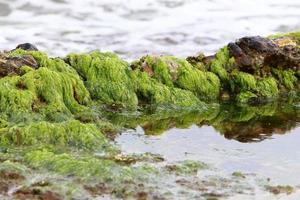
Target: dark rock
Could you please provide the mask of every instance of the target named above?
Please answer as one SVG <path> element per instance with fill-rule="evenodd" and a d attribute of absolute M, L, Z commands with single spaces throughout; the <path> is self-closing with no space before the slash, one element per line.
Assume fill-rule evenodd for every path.
<path fill-rule="evenodd" d="M 259 53 L 267 53 L 269 54 L 274 53 L 278 51 L 278 46 L 272 41 L 266 38 L 265 38 L 258 36 L 255 36 L 251 37 L 244 37 L 238 40 L 236 43 L 243 51 L 244 53 L 249 54 L 252 52 Z"/>
<path fill-rule="evenodd" d="M 245 54 L 241 48 L 236 44 L 231 42 L 231 43 L 228 44 L 228 48 L 230 52 L 231 56 L 236 57 L 240 57 L 244 55 L 245 55 Z"/>
<path fill-rule="evenodd" d="M 30 55 L 26 55 L 20 56 L 10 57 L 4 54 L 0 54 L 0 77 L 3 77 L 9 75 L 13 75 L 15 74 L 20 75 L 21 72 L 20 69 L 23 66 L 28 66 L 34 69 L 36 69 L 38 68 L 38 64 L 34 58 Z"/>
<path fill-rule="evenodd" d="M 296 69 L 300 69 L 300 50 L 294 45 L 290 45 L 295 43 L 283 41 L 283 43 L 279 38 L 275 41 L 265 38 L 258 36 L 252 37 L 244 37 L 238 40 L 234 43 L 229 43 L 227 47 L 231 56 L 235 58 L 236 63 L 236 67 L 241 71 L 247 72 L 252 74 L 263 71 L 266 73 L 267 69 L 270 67 L 285 69 L 287 68 Z M 285 42 L 288 45 L 284 45 Z"/>
<path fill-rule="evenodd" d="M 20 44 L 15 48 L 17 49 L 21 49 L 29 51 L 38 51 L 37 47 L 34 45 L 30 43 L 22 43 L 24 44 Z"/>

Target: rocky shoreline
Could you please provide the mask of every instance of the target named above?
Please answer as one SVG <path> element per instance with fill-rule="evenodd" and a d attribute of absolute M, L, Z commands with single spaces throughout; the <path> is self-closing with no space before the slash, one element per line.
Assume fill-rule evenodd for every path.
<path fill-rule="evenodd" d="M 121 151 L 111 143 L 112 135 L 137 124 L 142 124 L 149 132 L 154 134 L 173 126 L 186 126 L 194 123 L 199 124 L 204 123 L 212 125 L 228 138 L 235 138 L 242 142 L 248 141 L 257 133 L 257 138 L 264 127 L 258 121 L 257 116 L 264 119 L 273 117 L 277 130 L 288 130 L 296 124 L 288 123 L 290 118 L 299 118 L 299 109 L 293 104 L 299 102 L 300 56 L 300 33 L 296 32 L 264 38 L 258 36 L 242 38 L 220 49 L 215 55 L 207 56 L 202 54 L 182 59 L 171 56 L 145 56 L 131 63 L 122 60 L 115 54 L 96 51 L 84 54 L 72 53 L 63 58 L 50 58 L 31 44 L 22 44 L 13 50 L 0 53 L 0 160 L 0 176 L 4 177 L 0 182 L 0 194 L 4 197 L 27 198 L 46 199 L 62 199 L 73 194 L 70 190 L 75 184 L 78 191 L 85 191 L 87 196 L 108 195 L 121 198 L 134 197 L 143 199 L 145 195 L 153 197 L 157 195 L 155 187 L 143 184 L 145 180 L 155 183 L 152 177 L 164 174 L 175 174 L 169 167 L 156 168 L 146 163 L 135 166 L 127 164 L 139 160 L 148 159 L 154 161 L 155 157 L 120 157 Z M 55 174 L 55 185 L 49 181 L 34 185 L 29 177 L 43 172 Z M 188 173 L 202 169 L 204 165 L 195 162 L 172 167 L 178 174 L 182 168 Z M 66 185 L 64 191 L 59 190 L 56 186 L 60 176 L 71 178 L 62 182 Z M 288 122 L 287 126 L 281 127 L 276 124 L 278 120 Z M 241 134 L 240 129 L 248 129 L 253 135 Z M 185 121 L 177 120 L 175 113 L 185 116 Z M 245 111 L 237 116 L 234 112 L 237 108 Z M 253 122 L 251 127 L 241 123 L 251 121 Z M 232 107 L 222 106 L 224 103 L 236 105 Z M 151 115 L 142 114 L 151 110 Z M 163 193 L 158 199 L 164 199 Z M 279 106 L 281 101 L 286 102 Z M 112 112 L 115 118 L 111 119 Z"/>

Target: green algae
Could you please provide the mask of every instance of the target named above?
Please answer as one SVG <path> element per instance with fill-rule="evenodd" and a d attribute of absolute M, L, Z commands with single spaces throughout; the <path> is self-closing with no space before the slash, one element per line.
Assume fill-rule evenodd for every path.
<path fill-rule="evenodd" d="M 39 66 L 40 67 L 44 67 L 49 69 L 50 70 L 58 72 L 65 72 L 70 73 L 75 75 L 77 74 L 75 70 L 64 61 L 63 59 L 59 58 L 49 58 L 46 53 L 39 51 L 26 51 L 21 49 L 17 49 L 15 50 L 8 53 L 10 54 L 8 54 L 10 57 L 26 55 L 31 55 L 37 62 Z"/>
<path fill-rule="evenodd" d="M 279 92 L 279 91 L 276 79 L 272 77 L 267 77 L 261 80 L 257 81 L 257 90 L 260 96 L 270 98 L 274 98 L 278 96 Z"/>
<path fill-rule="evenodd" d="M 239 171 L 236 171 L 232 173 L 232 176 L 239 178 L 246 178 L 245 174 Z"/>
<path fill-rule="evenodd" d="M 220 82 L 218 78 L 215 74 L 206 71 L 202 71 L 194 67 L 189 63 L 185 60 L 176 58 L 172 56 L 145 56 L 140 60 L 133 63 L 133 69 L 142 71 L 146 73 L 150 77 L 167 86 L 171 88 L 175 87 L 193 92 L 197 97 L 204 99 L 215 99 L 218 97 L 220 90 Z"/>
<path fill-rule="evenodd" d="M 136 109 L 138 102 L 134 89 L 134 86 L 129 76 L 130 71 L 128 63 L 120 59 L 116 54 L 110 53 L 103 53 L 96 51 L 89 54 L 71 54 L 66 57 L 71 66 L 75 68 L 85 81 L 85 84 L 89 91 L 93 100 L 98 100 L 108 105 L 128 108 L 131 109 Z"/>
<path fill-rule="evenodd" d="M 251 99 L 263 98 L 266 99 L 275 99 L 284 91 L 289 91 L 290 93 L 294 90 L 297 90 L 298 85 L 298 79 L 294 71 L 289 69 L 290 70 L 282 70 L 273 68 L 272 72 L 275 76 L 269 76 L 264 78 L 256 77 L 248 73 L 242 72 L 235 72 L 235 71 L 231 73 L 234 90 L 237 95 L 237 101 L 243 103 L 247 103 Z"/>
<path fill-rule="evenodd" d="M 172 104 L 177 106 L 186 107 L 195 107 L 201 105 L 201 103 L 198 98 L 194 96 L 192 92 L 184 90 L 177 88 L 169 87 L 148 76 L 145 72 L 137 71 L 139 70 L 134 70 L 131 75 L 132 79 L 136 86 L 136 93 L 141 104 L 150 104 L 163 105 Z"/>
<path fill-rule="evenodd" d="M 294 71 L 289 69 L 288 70 L 272 69 L 272 71 L 278 79 L 281 85 L 282 85 L 288 90 L 293 90 L 298 80 Z"/>
<path fill-rule="evenodd" d="M 266 184 L 265 189 L 271 193 L 275 194 L 273 195 L 277 195 L 283 193 L 284 193 L 288 195 L 294 192 L 295 192 L 295 188 L 289 185 L 281 185 L 273 186 L 267 185 Z"/>
<path fill-rule="evenodd" d="M 58 147 L 71 147 L 81 149 L 102 149 L 108 144 L 107 140 L 97 128 L 94 124 L 82 124 L 78 121 L 75 120 L 59 123 L 40 122 L 31 124 L 26 126 L 14 126 L 10 128 L 2 129 L 0 132 L 0 144 L 5 146 L 9 146 L 13 144 L 17 146 L 45 145 L 54 145 Z"/>
<path fill-rule="evenodd" d="M 10 54 L 13 55 L 19 55 L 24 54 L 33 55 L 34 58 L 37 58 L 40 68 L 36 70 L 28 70 L 25 65 L 22 69 L 26 69 L 22 76 L 8 76 L 0 79 L 0 109 L 2 113 L 5 113 L 9 116 L 23 115 L 25 113 L 38 113 L 45 117 L 53 118 L 60 113 L 71 116 L 74 113 L 83 111 L 90 100 L 88 91 L 86 89 L 82 81 L 75 70 L 74 70 L 60 59 L 53 60 L 48 58 L 45 54 L 38 52 L 29 52 L 17 50 Z"/>
<path fill-rule="evenodd" d="M 258 98 L 257 97 L 257 95 L 252 92 L 248 91 L 244 91 L 246 92 L 241 92 L 237 95 L 236 100 L 240 103 L 247 103 L 252 99 Z"/>
<path fill-rule="evenodd" d="M 88 155 L 82 155 L 78 156 L 65 153 L 54 153 L 53 151 L 45 149 L 35 150 L 26 153 L 25 158 L 25 162 L 30 166 L 41 170 L 45 170 L 66 176 L 71 176 L 86 183 L 91 183 L 95 182 L 104 183 L 106 187 L 110 190 L 110 192 L 117 196 L 123 196 L 130 191 L 132 191 L 131 187 L 135 187 L 135 185 L 144 181 L 149 180 L 150 176 L 156 175 L 158 173 L 157 169 L 148 165 L 143 165 L 135 167 L 131 166 L 120 165 L 114 161 L 105 159 L 98 158 L 94 156 Z M 124 186 L 126 189 L 124 192 Z"/>
<path fill-rule="evenodd" d="M 148 56 L 142 57 L 139 61 L 135 61 L 132 65 L 132 69 L 140 69 L 141 71 L 145 71 L 149 76 L 154 78 L 155 79 L 159 82 L 169 87 L 173 87 L 173 81 L 176 80 L 176 72 L 178 67 L 180 66 L 179 59 L 171 56 L 152 56 L 146 55 Z"/>
<path fill-rule="evenodd" d="M 224 87 L 229 87 L 225 85 L 229 83 L 228 82 L 230 78 L 229 72 L 233 69 L 235 62 L 234 58 L 229 56 L 229 51 L 227 47 L 223 47 L 217 53 L 216 52 L 215 59 L 213 59 L 210 65 L 210 71 L 217 75 L 220 79 Z"/>
<path fill-rule="evenodd" d="M 178 69 L 178 79 L 175 83 L 181 88 L 191 91 L 196 94 L 199 98 L 204 99 L 214 99 L 218 98 L 220 91 L 220 81 L 218 77 L 213 73 L 209 72 L 204 72 L 187 65 L 185 65 Z"/>
<path fill-rule="evenodd" d="M 29 169 L 24 165 L 19 163 L 10 161 L 11 160 L 7 160 L 5 161 L 0 163 L 0 173 L 3 172 L 7 173 L 7 172 L 11 173 L 15 173 L 23 176 L 27 174 L 28 174 Z"/>
<path fill-rule="evenodd" d="M 205 63 L 206 56 L 202 53 L 201 53 L 196 56 L 191 56 L 186 58 L 186 59 L 191 65 L 197 69 L 201 70 L 202 71 L 206 71 L 208 66 Z"/>
<path fill-rule="evenodd" d="M 197 161 L 189 160 L 185 160 L 180 163 L 172 164 L 173 165 L 168 165 L 165 167 L 168 172 L 174 173 L 178 175 L 188 175 L 197 174 L 197 172 L 201 170 L 208 169 L 209 167 L 209 165 L 205 163 Z"/>
<path fill-rule="evenodd" d="M 244 72 L 233 72 L 232 74 L 234 85 L 237 89 L 235 90 L 242 91 L 255 91 L 256 87 L 256 80 L 254 76 L 248 73 Z"/>
<path fill-rule="evenodd" d="M 151 187 L 151 183 L 157 184 L 157 177 L 167 178 L 168 176 L 181 177 L 193 177 L 197 175 L 199 171 L 207 169 L 207 164 L 200 162 L 190 160 L 173 164 L 169 164 L 161 169 L 152 166 L 142 165 L 137 162 L 157 162 L 150 157 L 144 156 L 136 158 L 135 156 L 121 157 L 117 155 L 112 157 L 88 153 L 85 148 L 81 148 L 82 152 L 63 151 L 59 150 L 59 144 L 54 144 L 53 148 L 28 148 L 23 151 L 22 163 L 36 172 L 56 174 L 66 177 L 73 183 L 81 185 L 103 183 L 106 193 L 110 196 L 116 196 L 122 198 L 131 197 L 138 191 L 157 191 L 157 189 Z M 260 107 L 255 107 L 231 105 L 223 105 L 221 107 L 211 107 L 204 116 L 202 111 L 197 112 L 193 111 L 185 114 L 181 111 L 156 114 L 156 110 L 151 116 L 145 116 L 144 120 L 148 119 L 151 123 L 155 119 L 169 125 L 164 129 L 167 130 L 175 126 L 182 127 L 187 127 L 193 124 L 202 125 L 209 124 L 220 131 L 227 137 L 243 141 L 242 139 L 253 138 L 259 137 L 254 130 L 258 129 L 257 133 L 260 134 L 260 130 L 265 126 L 259 125 L 261 120 L 267 120 L 262 124 L 277 124 L 276 131 L 281 130 L 282 126 L 287 127 L 291 117 L 295 117 L 295 107 L 272 104 L 268 104 Z M 252 131 L 246 131 L 252 134 L 251 136 L 245 135 L 244 131 L 248 127 L 255 127 Z M 131 159 L 138 164 L 132 167 Z M 65 196 L 73 196 L 75 192 L 71 192 Z M 138 123 L 147 123 L 135 118 Z M 241 135 L 236 134 L 236 130 L 241 130 Z M 71 184 L 66 188 L 74 188 L 75 186 Z M 48 143 L 43 141 L 43 137 L 40 143 Z M 172 119 L 168 122 L 163 119 Z M 235 133 L 233 136 L 226 134 Z M 60 191 L 51 188 L 52 191 Z M 150 190 L 148 187 L 148 182 L 150 185 Z M 77 120 L 76 123 L 81 124 Z M 60 185 L 63 183 L 56 183 Z M 109 118 L 113 123 L 116 124 Z"/>

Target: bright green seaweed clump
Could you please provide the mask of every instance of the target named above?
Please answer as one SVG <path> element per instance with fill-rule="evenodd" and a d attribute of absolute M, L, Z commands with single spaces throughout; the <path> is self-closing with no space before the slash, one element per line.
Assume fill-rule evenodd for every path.
<path fill-rule="evenodd" d="M 83 54 L 79 55 L 75 54 L 71 54 L 67 57 L 69 62 L 86 81 L 86 85 L 94 99 L 98 100 L 107 105 L 119 106 L 131 109 L 136 109 L 138 105 L 146 102 L 149 104 L 174 104 L 180 106 L 194 106 L 200 102 L 191 92 L 172 87 L 173 84 L 171 80 L 170 74 L 166 72 L 167 69 L 163 62 L 156 65 L 157 77 L 148 76 L 150 73 L 142 72 L 139 69 L 133 70 L 129 67 L 128 63 L 119 59 L 114 53 L 101 53 L 97 51 L 90 54 Z M 154 60 L 152 64 L 154 65 Z"/>
<path fill-rule="evenodd" d="M 89 94 L 80 78 L 76 72 L 76 71 L 59 59 L 50 59 L 42 53 L 40 52 L 16 50 L 10 54 L 13 55 L 20 55 L 29 54 L 36 58 L 40 66 L 40 68 L 36 70 L 30 70 L 25 66 L 21 68 L 24 74 L 20 76 L 8 76 L 0 79 L 0 109 L 2 113 L 6 113 L 9 117 L 17 115 L 24 115 L 24 113 L 38 113 L 45 117 L 56 120 L 54 116 L 58 116 L 59 112 L 69 116 L 74 113 L 80 112 L 87 108 L 83 105 L 87 105 L 89 101 Z"/>
<path fill-rule="evenodd" d="M 71 121 L 59 123 L 53 123 L 45 122 L 31 123 L 30 125 L 22 126 L 17 125 L 10 128 L 0 129 L 0 144 L 3 146 L 8 146 L 13 144 L 17 146 L 44 145 L 53 145 L 63 147 L 72 147 L 80 149 L 100 149 L 106 145 L 107 145 L 107 140 L 97 128 L 92 124 L 83 124 L 75 120 L 71 120 Z"/>
<path fill-rule="evenodd" d="M 68 55 L 67 59 L 71 66 L 82 76 L 89 91 L 91 95 L 94 100 L 99 100 L 105 104 L 113 106 L 118 106 L 128 108 L 136 108 L 138 103 L 136 95 L 134 91 L 134 86 L 132 82 L 129 77 L 130 69 L 128 63 L 120 59 L 116 54 L 110 53 L 103 53 L 96 51 L 89 54 L 72 54 Z"/>
<path fill-rule="evenodd" d="M 167 105 L 169 104 L 178 106 L 187 107 L 193 107 L 201 105 L 199 100 L 192 92 L 173 87 L 169 87 L 148 76 L 148 74 L 144 72 L 138 70 L 134 70 L 131 75 L 132 79 L 136 86 L 136 93 L 141 104 L 148 104 Z"/>
<path fill-rule="evenodd" d="M 257 81 L 257 91 L 260 96 L 270 98 L 278 96 L 279 92 L 279 91 L 276 79 L 272 77 L 267 77 L 261 80 Z"/>
<path fill-rule="evenodd" d="M 177 58 L 170 56 L 150 56 L 149 55 L 142 57 L 139 61 L 135 61 L 132 65 L 133 69 L 137 68 L 145 72 L 151 77 L 155 79 L 159 82 L 169 87 L 173 87 L 173 81 L 175 81 L 177 77 L 177 69 L 180 65 Z"/>
<path fill-rule="evenodd" d="M 274 98 L 278 97 L 279 93 L 279 91 L 277 81 L 274 77 L 258 78 L 248 73 L 242 72 L 237 72 L 235 71 L 231 73 L 231 74 L 234 90 L 233 90 L 237 95 L 236 99 L 239 103 L 240 102 L 246 103 L 249 99 L 254 98 Z"/>
<path fill-rule="evenodd" d="M 176 87 L 193 92 L 197 96 L 203 99 L 215 99 L 219 96 L 220 88 L 220 82 L 218 77 L 214 74 L 210 72 L 202 71 L 194 67 L 189 63 L 185 60 L 176 58 L 172 56 L 145 56 L 140 60 L 132 64 L 134 69 L 138 68 L 140 70 L 144 72 L 150 77 L 165 85 L 169 87 Z"/>
<path fill-rule="evenodd" d="M 213 59 L 210 65 L 210 71 L 217 75 L 220 79 L 222 83 L 223 87 L 227 85 L 230 78 L 229 75 L 229 73 L 233 67 L 235 63 L 235 61 L 233 57 L 230 57 L 228 48 L 227 47 L 223 47 L 225 48 L 220 49 L 217 53 L 214 60 Z"/>
<path fill-rule="evenodd" d="M 279 83 L 283 86 L 288 90 L 293 90 L 295 86 L 298 79 L 296 76 L 296 74 L 293 70 L 289 69 L 287 70 L 273 69 L 272 71 L 275 76 L 276 76 L 279 81 Z"/>
<path fill-rule="evenodd" d="M 203 99 L 215 99 L 219 97 L 220 89 L 220 81 L 219 79 L 214 73 L 210 72 L 204 72 L 197 69 L 193 68 L 189 65 L 182 65 L 178 70 L 178 78 L 176 82 L 177 85 L 182 88 L 193 92 L 200 98 Z"/>
<path fill-rule="evenodd" d="M 64 175 L 71 175 L 86 181 L 99 181 L 111 186 L 117 190 L 122 188 L 118 187 L 123 187 L 122 183 L 125 184 L 135 183 L 140 180 L 146 180 L 148 175 L 150 174 L 158 172 L 153 168 L 146 166 L 140 166 L 136 167 L 124 166 L 120 165 L 114 161 L 105 159 L 101 159 L 90 155 L 84 155 L 78 156 L 67 153 L 56 153 L 50 150 L 44 149 L 39 150 L 34 150 L 26 153 L 25 158 L 26 163 L 30 166 L 35 168 L 42 169 L 46 169 L 53 172 Z"/>

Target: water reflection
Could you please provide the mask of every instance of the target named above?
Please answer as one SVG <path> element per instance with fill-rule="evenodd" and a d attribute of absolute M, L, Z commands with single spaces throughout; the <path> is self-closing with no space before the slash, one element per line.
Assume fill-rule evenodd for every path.
<path fill-rule="evenodd" d="M 131 114 L 110 114 L 109 119 L 118 125 L 130 128 L 142 127 L 146 135 L 159 135 L 172 128 L 186 129 L 195 124 L 199 127 L 206 125 L 212 126 L 219 133 L 228 139 L 233 139 L 240 142 L 258 142 L 271 137 L 274 134 L 285 134 L 299 126 L 300 120 L 300 108 L 297 103 L 285 102 L 273 102 L 262 105 L 239 105 L 227 103 L 216 105 L 209 105 L 207 109 L 199 111 L 193 111 L 171 110 L 167 111 L 149 110 L 141 115 Z"/>

